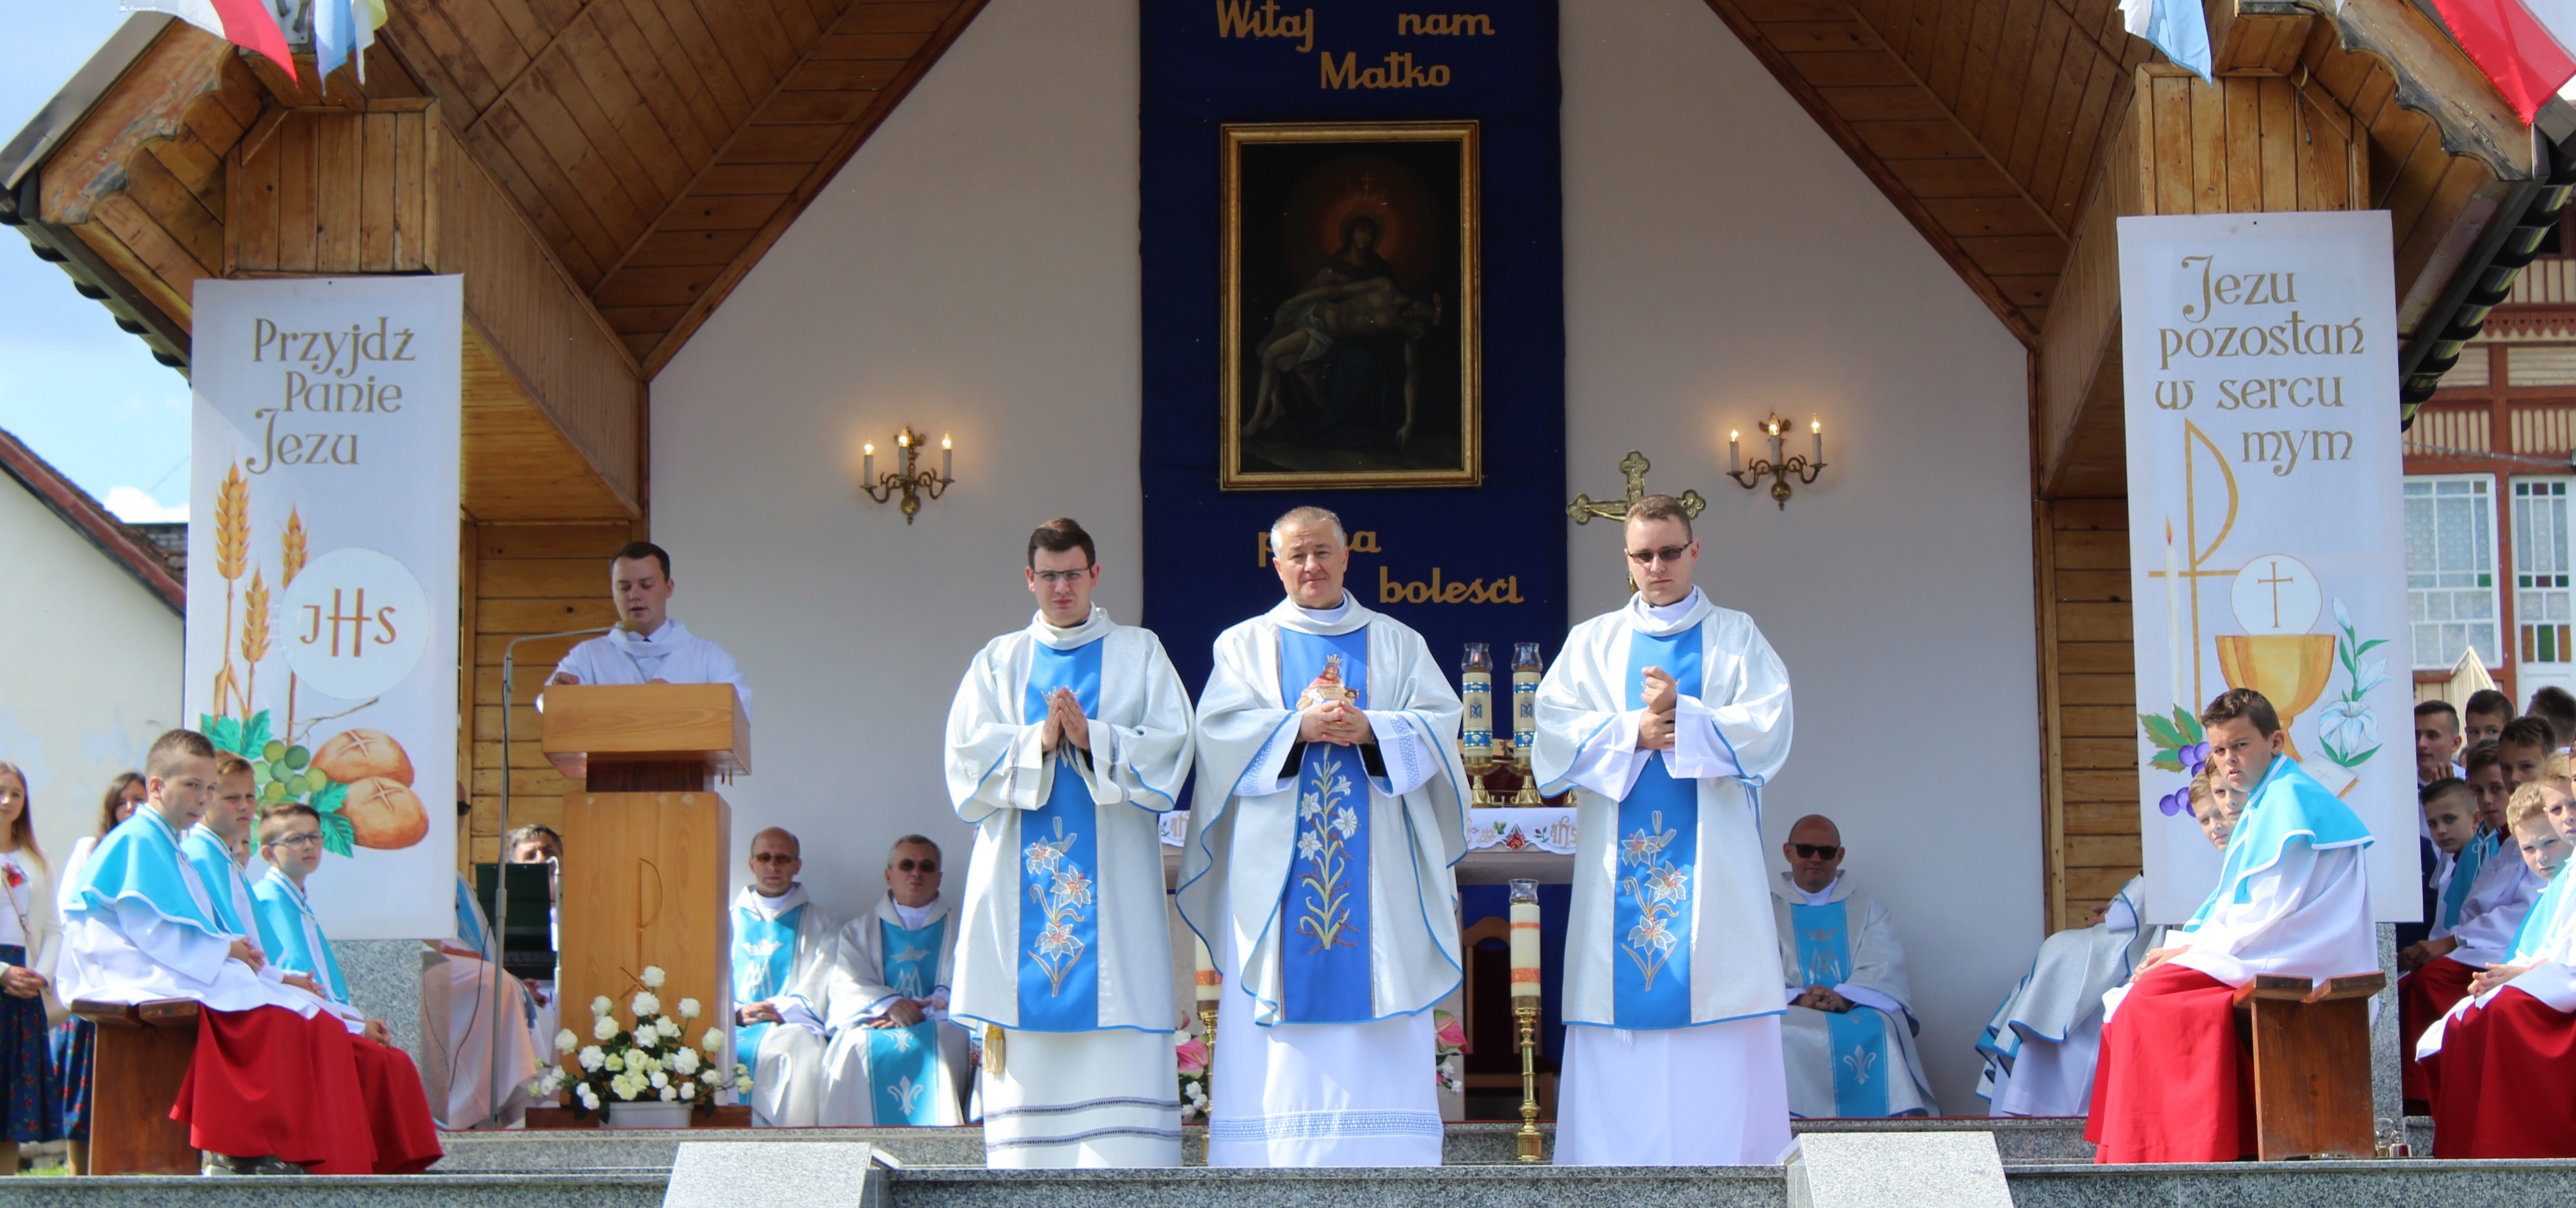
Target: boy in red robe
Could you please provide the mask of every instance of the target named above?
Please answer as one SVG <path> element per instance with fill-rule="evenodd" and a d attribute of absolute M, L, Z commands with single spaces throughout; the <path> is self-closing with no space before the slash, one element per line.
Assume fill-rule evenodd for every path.
<path fill-rule="evenodd" d="M 2230 1161 L 2254 1151 L 2250 1065 L 2236 1031 L 2233 992 L 2260 973 L 2325 978 L 2375 971 L 2379 962 L 2361 852 L 2373 839 L 2350 810 L 2290 760 L 2281 757 L 2284 739 L 2274 707 L 2258 693 L 2238 688 L 2216 698 L 2201 716 L 2213 761 L 2228 783 L 2245 796 L 2214 891 L 2168 947 L 2149 952 L 2138 976 L 2105 1025 L 2086 1134 L 2104 1163 Z"/>
<path fill-rule="evenodd" d="M 2512 804 L 2513 833 L 2527 862 L 2550 882 L 2509 958 L 2479 973 L 2469 989 L 2471 995 L 2425 1033 L 2416 1053 L 2431 1086 L 2436 1158 L 2561 1158 L 2576 1156 L 2576 1100 L 2540 1089 L 2565 1086 L 2576 1073 L 2576 971 L 2569 963 L 2576 951 L 2567 904 L 2573 879 L 2563 874 L 2571 836 L 2576 836 L 2576 802 L 2563 778 L 2547 778 L 2518 790 Z"/>

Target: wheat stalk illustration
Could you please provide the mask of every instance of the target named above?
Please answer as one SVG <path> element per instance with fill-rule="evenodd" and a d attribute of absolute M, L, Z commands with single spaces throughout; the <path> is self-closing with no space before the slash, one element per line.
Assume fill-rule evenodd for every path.
<path fill-rule="evenodd" d="M 243 572 L 249 545 L 249 489 L 237 462 L 230 466 L 218 489 L 216 504 L 216 565 L 219 576 L 226 581 L 226 606 L 222 640 L 218 648 L 223 652 L 222 665 L 217 673 L 214 705 L 218 716 L 229 715 L 228 693 L 238 682 L 231 660 L 235 596 L 233 586 Z M 247 693 L 240 696 L 243 717 L 249 715 Z"/>
<path fill-rule="evenodd" d="M 289 587 L 309 557 L 307 533 L 300 519 L 300 510 L 292 508 L 282 538 L 282 566 L 281 591 Z M 291 737 L 294 732 L 298 679 L 290 666 L 286 710 L 286 726 L 282 733 Z"/>
<path fill-rule="evenodd" d="M 242 695 L 245 716 L 251 715 L 257 668 L 269 650 L 269 594 L 264 582 L 263 572 L 254 569 L 244 600 L 245 611 L 239 650 L 246 667 Z"/>

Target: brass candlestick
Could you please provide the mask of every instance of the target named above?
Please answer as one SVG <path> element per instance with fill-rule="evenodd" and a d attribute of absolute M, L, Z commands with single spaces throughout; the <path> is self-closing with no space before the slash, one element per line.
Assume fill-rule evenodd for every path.
<path fill-rule="evenodd" d="M 1197 1013 L 1203 1028 L 1202 1041 L 1209 1051 L 1208 1069 L 1212 1083 L 1213 1061 L 1213 1052 L 1218 1012 L 1213 1005 L 1203 1005 Z"/>
<path fill-rule="evenodd" d="M 1484 808 L 1499 805 L 1484 783 L 1486 777 L 1497 765 L 1493 746 L 1469 747 L 1461 743 L 1461 761 L 1470 789 L 1469 807 Z"/>
<path fill-rule="evenodd" d="M 1516 807 L 1536 807 L 1544 804 L 1544 799 L 1536 788 L 1528 746 L 1516 745 L 1513 760 L 1514 771 L 1521 777 L 1520 786 L 1512 797 L 1511 804 Z"/>
<path fill-rule="evenodd" d="M 1540 1007 L 1538 999 L 1517 997 L 1513 1001 L 1513 1010 L 1518 1023 L 1518 1045 L 1521 1057 L 1524 1096 L 1521 1113 L 1525 1122 L 1516 1135 L 1519 1162 L 1536 1163 L 1542 1160 L 1542 1137 L 1536 1126 L 1539 1110 L 1535 1088 L 1536 1030 Z"/>

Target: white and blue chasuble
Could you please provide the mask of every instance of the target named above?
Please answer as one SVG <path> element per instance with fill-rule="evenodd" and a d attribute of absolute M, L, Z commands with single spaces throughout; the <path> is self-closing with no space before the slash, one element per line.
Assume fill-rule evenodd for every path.
<path fill-rule="evenodd" d="M 957 920 L 944 898 L 907 909 L 889 898 L 842 926 L 836 942 L 828 1009 L 831 1044 L 823 1060 L 828 1086 L 818 1122 L 828 1126 L 952 1126 L 962 1123 L 968 1047 L 965 1031 L 949 1015 Z M 917 1003 L 924 1017 L 913 1025 L 897 1027 L 884 1019 L 889 1008 L 903 999 Z"/>
<path fill-rule="evenodd" d="M 2145 925 L 2145 884 L 2142 876 L 2132 878 L 2107 906 L 2101 923 L 2085 928 L 2060 930 L 2042 942 L 2030 972 L 2003 999 L 1976 1045 L 1984 1064 L 1977 1093 L 1989 1101 L 1990 1116 L 2063 1117 L 2087 1115 L 2104 1017 L 2103 996 L 2128 982 L 2136 965 L 2156 944 L 2161 929 Z"/>
<path fill-rule="evenodd" d="M 1442 1137 L 1433 1072 L 1435 1045 L 1428 1010 L 1458 985 L 1460 971 L 1452 864 L 1464 854 L 1464 788 L 1454 754 L 1463 706 L 1419 634 L 1345 596 L 1334 610 L 1306 610 L 1289 601 L 1220 635 L 1199 713 L 1199 781 L 1177 894 L 1182 917 L 1208 945 L 1227 981 L 1213 1081 L 1210 1165 L 1437 1165 Z M 1350 702 L 1368 718 L 1374 741 L 1357 749 L 1298 742 L 1301 707 L 1323 698 Z"/>
<path fill-rule="evenodd" d="M 1573 791 L 1579 829 L 1564 981 L 1567 1056 L 1557 1161 L 1568 1164 L 1768 1164 L 1789 1141 L 1777 1017 L 1782 1012 L 1759 825 L 1760 790 L 1786 761 L 1793 733 L 1787 672 L 1748 616 L 1715 605 L 1697 591 L 1661 608 L 1634 596 L 1626 607 L 1577 624 L 1539 685 L 1533 768 L 1544 794 Z M 1637 749 L 1649 666 L 1675 679 L 1674 746 L 1661 751 Z"/>
<path fill-rule="evenodd" d="M 230 943 L 242 935 L 219 925 L 210 890 L 182 854 L 180 837 L 155 808 L 139 808 L 98 844 L 63 893 L 64 943 L 57 970 L 61 999 L 132 1003 L 164 998 L 190 998 L 215 1011 L 245 1011 L 268 1005 L 282 1006 L 308 1018 L 325 1006 L 321 999 L 302 990 L 265 977 L 229 955 Z"/>
<path fill-rule="evenodd" d="M 801 884 L 792 884 L 785 893 L 771 897 L 760 896 L 756 885 L 743 887 L 733 903 L 730 1002 L 737 1007 L 766 1003 L 780 1012 L 783 1022 L 736 1025 L 730 1061 L 746 1066 L 755 1081 L 750 1099 L 755 1126 L 812 1126 L 818 1124 L 825 1084 L 823 1016 L 835 949 L 834 920 L 808 898 Z"/>
<path fill-rule="evenodd" d="M 1004 1037 L 999 1061 L 988 1059 L 981 1086 L 988 1164 L 995 1167 L 1154 1166 L 1179 1164 L 1179 1102 L 1171 1032 L 1179 1025 L 1158 824 L 1193 767 L 1193 724 L 1187 692 L 1155 636 L 1096 609 L 1082 624 L 1058 629 L 1039 614 L 1024 628 L 988 642 L 963 676 L 948 719 L 946 769 L 952 803 L 977 834 L 959 910 L 952 1008 L 958 1021 Z M 1087 721 L 1088 750 L 1061 738 L 1053 751 L 1042 746 L 1049 696 L 1070 689 Z"/>
<path fill-rule="evenodd" d="M 1846 874 L 1818 894 L 1801 891 L 1784 872 L 1774 892 L 1780 956 L 1789 1001 L 1813 986 L 1830 989 L 1856 1005 L 1843 1014 L 1790 1005 L 1781 1023 L 1791 1113 L 1798 1118 L 1864 1118 L 1939 1113 L 1914 1042 L 1919 1025 L 1910 1013 L 1910 986 L 1903 950 L 1886 906 L 1854 888 Z"/>

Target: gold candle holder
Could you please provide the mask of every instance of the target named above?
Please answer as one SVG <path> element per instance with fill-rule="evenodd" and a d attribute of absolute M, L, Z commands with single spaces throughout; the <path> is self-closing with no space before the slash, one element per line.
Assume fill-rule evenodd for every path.
<path fill-rule="evenodd" d="M 1213 1057 L 1218 1010 L 1212 1005 L 1203 1005 L 1197 1014 L 1203 1029 L 1202 1041 L 1209 1051 L 1209 1074 L 1212 1083 Z"/>
<path fill-rule="evenodd" d="M 1470 808 L 1483 808 L 1498 804 L 1484 785 L 1484 778 L 1496 765 L 1496 736 L 1493 732 L 1492 689 L 1492 662 L 1488 643 L 1466 643 L 1461 665 L 1462 724 L 1460 738 L 1461 763 L 1470 785 Z"/>
<path fill-rule="evenodd" d="M 1539 1110 L 1535 1087 L 1535 1069 L 1536 1037 L 1539 1003 L 1536 998 L 1515 998 L 1513 1008 L 1518 1024 L 1518 1043 L 1521 1059 L 1524 1096 L 1521 1111 L 1524 1123 L 1516 1135 L 1519 1162 L 1536 1163 L 1543 1160 L 1543 1138 L 1536 1126 Z"/>

